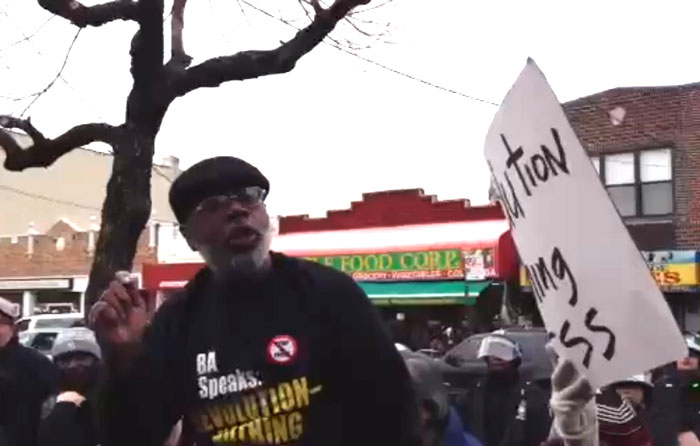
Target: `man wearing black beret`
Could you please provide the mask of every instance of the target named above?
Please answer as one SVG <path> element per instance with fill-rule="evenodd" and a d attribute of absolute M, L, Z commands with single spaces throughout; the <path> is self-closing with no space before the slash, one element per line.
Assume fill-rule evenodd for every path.
<path fill-rule="evenodd" d="M 90 318 L 99 338 L 110 372 L 101 389 L 102 444 L 106 446 L 137 445 L 162 445 L 176 421 L 183 419 L 183 444 L 351 446 L 419 445 L 418 412 L 406 368 L 365 294 L 349 276 L 321 265 L 270 252 L 271 228 L 264 201 L 270 189 L 269 182 L 256 167 L 232 156 L 204 160 L 184 172 L 171 186 L 170 202 L 188 244 L 202 255 L 207 265 L 179 295 L 168 300 L 151 319 L 146 302 L 125 273 L 120 273 L 92 310 Z"/>

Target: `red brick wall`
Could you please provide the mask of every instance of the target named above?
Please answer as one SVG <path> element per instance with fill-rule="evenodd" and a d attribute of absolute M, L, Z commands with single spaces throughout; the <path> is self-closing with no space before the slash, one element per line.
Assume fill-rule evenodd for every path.
<path fill-rule="evenodd" d="M 88 232 L 77 232 L 68 225 L 63 223 L 59 223 L 45 234 L 34 235 L 33 254 L 28 254 L 28 236 L 17 237 L 14 241 L 9 237 L 0 237 L 0 278 L 33 276 L 37 277 L 56 276 L 88 275 L 92 261 L 92 256 L 88 249 Z M 140 271 L 140 265 L 146 262 L 152 263 L 156 262 L 156 254 L 154 249 L 148 247 L 148 231 L 144 231 L 139 241 L 138 251 L 135 261 L 135 271 Z M 65 241 L 65 246 L 63 250 L 57 250 L 56 243 L 58 237 L 63 237 Z"/>
<path fill-rule="evenodd" d="M 438 201 L 434 195 L 425 195 L 422 189 L 386 191 L 363 194 L 363 201 L 353 202 L 350 209 L 329 211 L 325 218 L 312 219 L 305 215 L 297 216 L 281 217 L 279 221 L 279 234 L 306 232 L 396 226 L 404 225 L 504 219 L 500 206 L 495 205 L 471 207 L 468 200 L 454 200 Z"/>
<path fill-rule="evenodd" d="M 699 249 L 700 242 L 700 83 L 682 86 L 643 88 L 621 88 L 604 92 L 567 103 L 564 108 L 574 128 L 585 147 L 592 155 L 647 148 L 673 148 L 675 214 L 673 218 L 674 245 L 665 248 L 688 249 Z M 633 235 L 665 230 L 665 225 L 652 226 L 653 220 L 649 219 L 645 221 L 630 221 L 629 224 L 649 226 L 651 228 L 633 228 Z M 608 112 L 619 105 L 627 111 L 622 125 L 612 126 Z M 638 244 L 647 243 L 646 236 L 636 235 Z M 655 237 L 662 240 L 667 237 Z"/>

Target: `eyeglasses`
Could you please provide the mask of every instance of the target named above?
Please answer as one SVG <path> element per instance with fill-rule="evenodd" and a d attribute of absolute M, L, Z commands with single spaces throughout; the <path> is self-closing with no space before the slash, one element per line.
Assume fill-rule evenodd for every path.
<path fill-rule="evenodd" d="M 267 191 L 257 186 L 252 186 L 225 194 L 217 195 L 209 197 L 201 201 L 199 205 L 195 209 L 193 214 L 202 213 L 215 213 L 228 206 L 231 202 L 235 202 L 245 206 L 254 206 L 264 201 Z"/>

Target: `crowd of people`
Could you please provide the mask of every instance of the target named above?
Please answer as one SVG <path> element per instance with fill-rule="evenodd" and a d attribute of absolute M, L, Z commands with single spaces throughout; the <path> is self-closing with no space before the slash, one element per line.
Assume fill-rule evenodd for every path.
<path fill-rule="evenodd" d="M 690 343 L 688 357 L 643 375 L 595 390 L 569 361 L 557 362 L 552 379 L 529 380 L 521 372 L 523 349 L 505 334 L 493 333 L 482 339 L 477 357 L 485 362 L 488 371 L 456 399 L 449 397 L 437 360 L 405 348 L 400 353 L 371 303 L 350 276 L 324 266 L 270 252 L 270 220 L 263 202 L 271 189 L 268 180 L 254 166 L 234 157 L 219 157 L 200 162 L 181 174 L 171 186 L 170 202 L 188 244 L 202 255 L 208 265 L 182 291 L 155 310 L 148 295 L 138 289 L 129 273 L 120 271 L 88 314 L 89 328 L 72 328 L 58 335 L 49 359 L 19 344 L 15 324 L 20 312 L 18 306 L 0 298 L 0 446 L 160 446 L 257 445 L 496 446 L 589 445 L 612 446 L 697 446 L 700 429 L 700 400 L 695 394 L 700 346 Z"/>

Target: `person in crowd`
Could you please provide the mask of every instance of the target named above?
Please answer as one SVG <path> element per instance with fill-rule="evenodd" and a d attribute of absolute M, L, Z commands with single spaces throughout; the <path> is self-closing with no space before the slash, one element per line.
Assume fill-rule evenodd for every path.
<path fill-rule="evenodd" d="M 449 404 L 447 393 L 442 381 L 442 374 L 436 363 L 424 355 L 408 352 L 402 353 L 414 386 L 421 414 L 420 425 L 422 446 L 481 446 L 480 442 L 468 432 L 465 431 L 457 413 Z"/>
<path fill-rule="evenodd" d="M 648 419 L 645 415 L 652 405 L 651 386 L 643 376 L 637 376 L 611 384 L 595 393 L 586 378 L 581 376 L 570 361 L 562 361 L 555 369 L 552 379 L 553 387 L 551 406 L 554 416 L 552 438 L 548 441 L 550 445 L 561 444 L 568 446 L 651 446 L 655 445 Z M 668 445 L 677 444 L 677 439 Z"/>
<path fill-rule="evenodd" d="M 673 363 L 658 368 L 652 373 L 653 383 L 653 403 L 650 415 L 651 428 L 656 445 L 672 444 L 676 440 L 680 431 L 683 439 L 691 444 L 699 444 L 700 430 L 700 370 L 698 366 L 700 357 L 700 347 L 697 336 L 687 335 L 686 340 L 688 351 L 688 356 Z"/>
<path fill-rule="evenodd" d="M 430 344 L 430 349 L 436 352 L 440 356 L 444 354 L 447 349 L 447 344 L 445 340 L 441 334 L 439 334 L 434 336 Z"/>
<path fill-rule="evenodd" d="M 39 433 L 39 446 L 98 446 L 98 441 L 93 409 L 94 403 L 94 392 L 101 373 L 101 352 L 93 332 L 86 328 L 73 328 L 62 331 L 56 338 L 51 353 L 52 358 L 59 372 L 59 376 L 57 393 L 49 399 L 45 409 L 48 413 L 41 422 Z"/>
<path fill-rule="evenodd" d="M 270 252 L 271 228 L 264 201 L 271 185 L 258 169 L 235 157 L 217 157 L 197 163 L 175 179 L 170 191 L 170 203 L 188 244 L 202 255 L 207 264 L 178 297 L 169 298 L 151 318 L 150 300 L 137 290 L 127 273 L 120 272 L 90 312 L 90 324 L 95 328 L 107 366 L 107 376 L 100 390 L 99 409 L 103 446 L 161 445 L 178 419 L 183 419 L 182 432 L 198 445 L 225 444 L 268 444 L 413 446 L 421 443 L 418 428 L 419 413 L 408 372 L 368 298 L 351 277 L 323 265 Z"/>
<path fill-rule="evenodd" d="M 486 377 L 477 383 L 474 393 L 467 405 L 465 426 L 486 446 L 538 446 L 547 439 L 551 424 L 548 405 L 549 393 L 547 386 L 542 383 L 523 379 L 519 371 L 522 360 L 522 351 L 518 344 L 503 334 L 491 334 L 482 340 L 477 356 L 486 362 L 488 369 Z"/>
<path fill-rule="evenodd" d="M 0 446 L 35 446 L 37 442 L 37 432 L 39 424 L 42 403 L 52 392 L 56 384 L 57 372 L 49 359 L 32 349 L 21 345 L 18 340 L 15 322 L 20 316 L 20 306 L 0 297 Z"/>
<path fill-rule="evenodd" d="M 404 313 L 397 313 L 394 319 L 389 324 L 389 331 L 392 341 L 396 344 L 402 345 L 411 350 L 417 350 L 418 346 L 412 341 L 409 327 Z"/>
<path fill-rule="evenodd" d="M 675 377 L 678 383 L 678 387 L 682 389 L 681 396 L 681 431 L 686 434 L 684 438 L 694 438 L 694 441 L 699 441 L 700 435 L 700 338 L 698 334 L 686 336 L 686 341 L 688 348 L 688 356 L 676 362 L 676 369 L 678 372 Z"/>
<path fill-rule="evenodd" d="M 651 392 L 652 388 L 643 375 L 639 375 L 628 379 L 616 382 L 602 389 L 595 399 L 597 413 L 599 442 L 601 446 L 650 446 L 654 445 L 650 424 L 648 420 L 648 412 L 651 401 Z"/>

